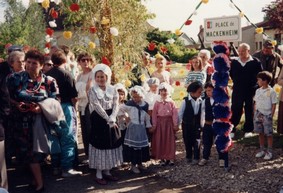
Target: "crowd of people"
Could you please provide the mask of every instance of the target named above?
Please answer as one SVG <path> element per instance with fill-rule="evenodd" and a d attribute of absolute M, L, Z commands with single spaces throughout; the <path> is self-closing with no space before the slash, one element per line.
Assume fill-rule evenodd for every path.
<path fill-rule="evenodd" d="M 8 181 L 6 171 L 6 160 L 8 164 L 16 160 L 16 164 L 28 164 L 33 177 L 30 184 L 33 192 L 44 192 L 44 182 L 41 171 L 40 163 L 49 155 L 54 175 L 69 177 L 83 174 L 75 169 L 78 162 L 78 120 L 80 125 L 84 150 L 89 168 L 96 170 L 95 180 L 98 184 L 106 185 L 108 181 L 115 181 L 120 180 L 110 172 L 112 168 L 128 163 L 132 172 L 137 174 L 145 169 L 144 163 L 151 159 L 160 160 L 160 166 L 174 166 L 176 157 L 176 133 L 181 127 L 185 151 L 185 158 L 189 164 L 203 166 L 207 164 L 215 136 L 213 128 L 214 119 L 213 110 L 214 106 L 213 91 L 214 87 L 212 58 L 210 50 L 200 50 L 198 54 L 191 59 L 191 67 L 186 77 L 183 81 L 188 94 L 182 101 L 179 109 L 172 98 L 174 81 L 169 72 L 165 70 L 167 60 L 160 53 L 155 56 L 154 64 L 156 69 L 151 75 L 148 69 L 152 62 L 149 54 L 144 51 L 141 55 L 141 63 L 132 68 L 132 72 L 135 77 L 130 88 L 126 88 L 122 83 L 111 85 L 112 70 L 108 65 L 96 62 L 94 57 L 87 53 L 79 53 L 76 58 L 67 46 L 58 47 L 54 46 L 48 56 L 44 56 L 41 52 L 34 50 L 23 52 L 20 46 L 11 46 L 8 50 L 8 58 L 0 64 L 0 149 L 1 187 L 8 190 Z M 232 115 L 230 120 L 233 125 L 232 138 L 244 113 L 245 121 L 243 129 L 246 138 L 254 132 L 259 134 L 260 151 L 254 156 L 262 157 L 266 160 L 272 159 L 272 149 L 273 121 L 278 97 L 272 87 L 276 84 L 283 86 L 282 58 L 275 52 L 271 41 L 267 40 L 264 44 L 262 50 L 251 56 L 249 44 L 243 43 L 238 46 L 239 57 L 230 58 L 230 76 L 233 82 L 232 101 Z M 283 97 L 282 90 L 279 99 L 277 133 L 283 133 Z M 219 156 L 219 166 L 228 170 L 228 166 L 223 164 L 223 158 Z M 265 149 L 265 137 L 267 137 L 267 149 Z M 141 80 L 140 76 L 144 75 L 145 79 Z M 203 145 L 203 153 L 199 152 Z"/>

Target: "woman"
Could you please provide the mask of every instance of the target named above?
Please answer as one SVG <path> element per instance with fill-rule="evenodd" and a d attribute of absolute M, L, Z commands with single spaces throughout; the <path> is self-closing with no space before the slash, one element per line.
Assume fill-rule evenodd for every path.
<path fill-rule="evenodd" d="M 77 100 L 79 115 L 81 126 L 82 138 L 84 147 L 84 151 L 87 156 L 88 156 L 89 139 L 90 129 L 90 118 L 89 109 L 87 108 L 88 104 L 88 101 L 86 87 L 87 84 L 92 78 L 93 73 L 91 71 L 93 66 L 93 60 L 91 56 L 87 53 L 83 53 L 79 54 L 77 59 L 78 63 L 82 70 L 82 72 L 77 76 L 76 85 L 75 85 L 78 92 L 78 102 Z"/>
<path fill-rule="evenodd" d="M 8 58 L 8 62 L 11 66 L 14 72 L 20 72 L 25 70 L 25 53 L 20 51 L 15 51 L 11 53 Z"/>
<path fill-rule="evenodd" d="M 26 71 L 24 71 L 10 75 L 7 82 L 11 98 L 15 103 L 20 115 L 17 123 L 18 125 L 15 131 L 15 142 L 19 152 L 17 156 L 18 161 L 21 163 L 25 162 L 29 164 L 33 177 L 32 184 L 34 188 L 34 192 L 43 192 L 44 186 L 41 172 L 40 163 L 49 151 L 47 136 L 43 126 L 41 111 L 41 109 L 38 103 L 48 98 L 55 98 L 58 93 L 57 85 L 55 79 L 48 77 L 41 73 L 44 62 L 44 55 L 35 49 L 27 52 L 25 57 L 26 67 Z"/>

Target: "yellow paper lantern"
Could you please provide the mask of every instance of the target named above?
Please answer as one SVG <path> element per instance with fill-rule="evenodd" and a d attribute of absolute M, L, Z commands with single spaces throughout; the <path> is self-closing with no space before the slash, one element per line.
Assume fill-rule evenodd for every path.
<path fill-rule="evenodd" d="M 88 45 L 90 49 L 94 49 L 96 46 L 96 44 L 94 42 L 90 41 Z"/>
<path fill-rule="evenodd" d="M 181 30 L 180 29 L 176 29 L 175 32 L 176 35 L 179 36 L 182 34 Z"/>
<path fill-rule="evenodd" d="M 110 21 L 111 20 L 104 17 L 102 17 L 101 23 L 102 25 L 106 25 L 109 24 Z"/>
<path fill-rule="evenodd" d="M 263 28 L 261 27 L 257 28 L 256 27 L 255 32 L 258 34 L 262 34 L 263 32 Z"/>
<path fill-rule="evenodd" d="M 145 74 L 143 74 L 140 76 L 140 80 L 143 82 L 145 82 L 146 78 Z"/>
<path fill-rule="evenodd" d="M 43 0 L 41 5 L 42 5 L 43 8 L 48 9 L 50 6 L 50 1 L 48 0 Z"/>
<path fill-rule="evenodd" d="M 274 91 L 278 94 L 279 94 L 281 90 L 281 86 L 277 84 L 275 84 L 274 87 Z"/>
<path fill-rule="evenodd" d="M 276 40 L 272 40 L 271 42 L 273 46 L 276 46 L 277 45 L 277 41 Z"/>
<path fill-rule="evenodd" d="M 210 0 L 202 0 L 202 3 L 207 4 L 209 1 Z"/>
<path fill-rule="evenodd" d="M 128 78 L 124 83 L 125 87 L 127 87 L 127 88 L 131 86 L 132 83 L 131 82 Z"/>
<path fill-rule="evenodd" d="M 240 17 L 244 17 L 246 15 L 242 12 L 240 12 L 239 15 Z"/>
<path fill-rule="evenodd" d="M 66 39 L 68 39 L 72 38 L 72 32 L 70 31 L 64 31 L 63 33 L 63 37 Z"/>

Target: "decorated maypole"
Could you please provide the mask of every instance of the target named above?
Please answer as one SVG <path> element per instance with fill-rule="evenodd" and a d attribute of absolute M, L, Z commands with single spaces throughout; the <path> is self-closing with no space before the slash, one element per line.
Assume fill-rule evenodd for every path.
<path fill-rule="evenodd" d="M 226 171 L 229 171 L 229 164 L 228 153 L 229 147 L 233 144 L 229 134 L 231 133 L 232 129 L 232 125 L 229 120 L 231 116 L 230 104 L 229 103 L 228 87 L 230 63 L 228 56 L 229 54 L 229 49 L 226 44 L 227 43 L 221 42 L 215 42 L 213 49 L 216 55 L 213 61 L 215 71 L 212 78 L 214 83 L 215 87 L 213 91 L 213 98 L 215 102 L 215 105 L 213 109 L 214 116 L 215 120 L 213 124 L 213 128 L 216 134 L 216 138 L 215 142 L 216 146 L 219 156 L 219 165 L 225 168 Z"/>

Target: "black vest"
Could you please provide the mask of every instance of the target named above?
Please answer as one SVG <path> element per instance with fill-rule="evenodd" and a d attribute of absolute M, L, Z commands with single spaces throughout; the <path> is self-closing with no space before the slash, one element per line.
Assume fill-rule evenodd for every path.
<path fill-rule="evenodd" d="M 199 105 L 199 109 L 197 115 L 194 114 L 194 110 L 192 104 L 190 100 L 188 100 L 188 97 L 185 97 L 184 99 L 186 103 L 186 104 L 182 120 L 183 124 L 189 125 L 193 127 L 194 128 L 199 128 L 200 126 L 200 122 L 201 108 L 201 104 Z"/>
<path fill-rule="evenodd" d="M 210 98 L 206 98 L 205 101 L 205 121 L 213 121 L 214 117 L 213 112 L 214 102 L 213 105 L 211 105 L 210 100 Z"/>

